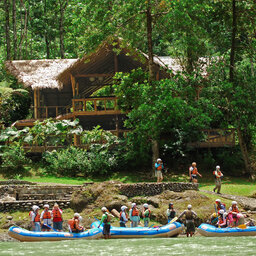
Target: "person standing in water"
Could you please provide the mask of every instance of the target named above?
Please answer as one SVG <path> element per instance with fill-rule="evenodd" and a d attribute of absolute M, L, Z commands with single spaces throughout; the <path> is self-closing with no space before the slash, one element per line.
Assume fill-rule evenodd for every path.
<path fill-rule="evenodd" d="M 151 212 L 147 203 L 146 202 L 143 206 L 144 210 L 143 208 L 142 216 L 144 221 L 144 227 L 148 227 L 150 219 Z"/>
<path fill-rule="evenodd" d="M 103 234 L 105 239 L 109 239 L 110 238 L 110 234 L 111 224 L 110 225 L 111 216 L 106 207 L 102 207 L 102 209 L 101 209 L 103 213 L 101 221 L 98 227 L 98 229 L 103 222 Z"/>
<path fill-rule="evenodd" d="M 138 227 L 138 225 L 140 221 L 139 211 L 136 205 L 136 203 L 132 203 L 131 208 L 129 211 L 129 218 L 131 222 L 131 226 L 132 228 L 134 227 Z"/>
<path fill-rule="evenodd" d="M 212 172 L 214 173 L 213 174 L 215 177 L 215 189 L 214 187 L 213 191 L 214 193 L 217 188 L 217 194 L 220 194 L 221 186 L 222 179 L 223 175 L 220 169 L 220 166 L 216 166 L 216 170 Z"/>
<path fill-rule="evenodd" d="M 189 173 L 190 181 L 192 181 L 194 183 L 198 183 L 198 179 L 197 176 L 203 177 L 202 176 L 198 171 L 196 166 L 196 162 L 193 162 L 189 169 Z"/>
<path fill-rule="evenodd" d="M 168 224 L 176 215 L 176 211 L 174 210 L 173 203 L 170 203 L 169 206 L 169 208 L 168 208 L 166 213 L 168 218 Z"/>
<path fill-rule="evenodd" d="M 158 183 L 162 182 L 163 178 L 163 176 L 162 172 L 164 167 L 163 168 L 163 163 L 161 159 L 159 158 L 158 158 L 155 164 L 156 175 L 157 179 L 157 183 Z"/>
<path fill-rule="evenodd" d="M 186 224 L 186 231 L 187 237 L 192 237 L 195 232 L 195 230 L 194 219 L 197 218 L 197 214 L 192 209 L 192 205 L 189 204 L 187 207 L 187 210 L 185 210 L 179 215 L 178 219 L 181 219 L 185 214 Z"/>
<path fill-rule="evenodd" d="M 128 215 L 126 211 L 127 207 L 128 206 L 123 206 L 121 207 L 120 218 L 120 227 L 126 227 L 126 223 L 128 222 Z"/>

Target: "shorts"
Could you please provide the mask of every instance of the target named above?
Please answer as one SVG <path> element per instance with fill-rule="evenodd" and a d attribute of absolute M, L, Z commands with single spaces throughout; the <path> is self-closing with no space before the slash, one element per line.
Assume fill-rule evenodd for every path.
<path fill-rule="evenodd" d="M 157 171 L 156 174 L 157 178 L 161 178 L 162 180 L 163 176 L 161 171 Z"/>
<path fill-rule="evenodd" d="M 53 228 L 57 230 L 62 230 L 62 223 L 64 222 L 61 221 L 59 222 L 53 222 Z"/>
<path fill-rule="evenodd" d="M 194 222 L 190 221 L 188 222 L 186 222 L 186 232 L 190 232 L 188 233 L 192 232 L 195 232 L 195 227 Z"/>
<path fill-rule="evenodd" d="M 111 225 L 106 223 L 105 225 L 104 223 L 103 230 L 103 235 L 110 235 L 110 229 Z"/>
<path fill-rule="evenodd" d="M 191 177 L 193 179 L 197 179 L 197 175 L 192 174 Z"/>

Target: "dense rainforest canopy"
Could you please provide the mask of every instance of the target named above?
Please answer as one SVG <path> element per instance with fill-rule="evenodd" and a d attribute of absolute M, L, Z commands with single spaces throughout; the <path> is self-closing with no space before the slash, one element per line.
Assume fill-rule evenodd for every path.
<path fill-rule="evenodd" d="M 18 119 L 24 118 L 28 113 L 29 97 L 16 81 L 5 72 L 4 61 L 8 60 L 70 58 L 76 58 L 95 49 L 102 41 L 112 36 L 121 37 L 133 47 L 147 53 L 149 58 L 148 71 L 146 75 L 140 70 L 134 71 L 130 74 L 117 74 L 115 92 L 121 99 L 120 106 L 124 109 L 131 109 L 126 125 L 133 130 L 127 141 L 134 147 L 132 159 L 139 154 L 149 151 L 150 142 L 160 141 L 161 133 L 168 132 L 171 136 L 171 143 L 160 145 L 166 152 L 175 150 L 174 158 L 178 151 L 180 156 L 184 155 L 184 145 L 200 128 L 236 128 L 246 171 L 252 175 L 253 171 L 256 124 L 255 112 L 256 96 L 256 0 L 128 0 L 19 0 L 3 0 L 0 4 L 0 21 L 3 26 L 0 27 L 0 63 L 1 67 L 0 78 L 0 100 L 1 120 L 8 125 Z M 173 75 L 171 79 L 156 82 L 152 62 L 155 55 L 163 55 L 178 59 L 184 72 Z M 3 114 L 14 110 L 18 112 L 13 117 Z M 202 66 L 207 61 L 206 75 L 202 75 Z"/>

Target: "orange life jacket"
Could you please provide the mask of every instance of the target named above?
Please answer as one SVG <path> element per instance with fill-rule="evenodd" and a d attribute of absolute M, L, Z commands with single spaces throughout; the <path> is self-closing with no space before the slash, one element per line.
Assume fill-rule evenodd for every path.
<path fill-rule="evenodd" d="M 195 167 L 193 167 L 192 174 L 195 174 L 193 175 L 198 174 L 197 168 Z"/>
<path fill-rule="evenodd" d="M 132 211 L 132 216 L 139 216 L 139 210 L 137 208 L 133 208 Z"/>
<path fill-rule="evenodd" d="M 79 220 L 77 219 L 71 218 L 73 219 L 68 220 L 68 225 L 69 223 L 70 228 L 72 231 L 77 229 L 77 228 L 79 225 Z"/>
<path fill-rule="evenodd" d="M 120 215 L 120 219 L 119 217 L 120 221 L 124 221 L 122 217 L 123 210 L 122 212 L 121 210 Z M 128 219 L 128 215 L 129 214 L 125 213 L 126 219 Z"/>
<path fill-rule="evenodd" d="M 40 215 L 41 214 L 37 213 L 34 219 L 34 222 L 40 222 Z"/>
<path fill-rule="evenodd" d="M 43 219 L 51 219 L 51 214 L 48 210 L 47 212 L 45 211 L 44 210 Z"/>
<path fill-rule="evenodd" d="M 161 172 L 162 168 L 162 164 L 160 164 L 157 168 L 157 170 L 160 170 Z"/>
<path fill-rule="evenodd" d="M 52 211 L 53 217 L 54 218 L 62 218 L 62 214 L 61 214 L 60 210 L 53 209 Z"/>
<path fill-rule="evenodd" d="M 239 211 L 237 207 L 234 208 L 232 205 L 232 212 L 236 212 L 239 213 Z"/>

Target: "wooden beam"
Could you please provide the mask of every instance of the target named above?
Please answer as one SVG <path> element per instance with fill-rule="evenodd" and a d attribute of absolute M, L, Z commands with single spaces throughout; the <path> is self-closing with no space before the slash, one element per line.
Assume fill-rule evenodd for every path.
<path fill-rule="evenodd" d="M 37 102 L 38 104 L 37 99 L 37 89 L 34 89 L 34 118 L 37 119 L 38 117 L 38 111 L 37 113 L 38 109 L 38 105 Z"/>
<path fill-rule="evenodd" d="M 75 95 L 75 77 L 71 74 L 70 76 L 72 88 L 73 98 Z"/>
<path fill-rule="evenodd" d="M 112 74 L 101 74 L 95 73 L 97 74 L 78 74 L 74 76 L 75 78 L 82 77 L 111 77 L 114 75 Z"/>

